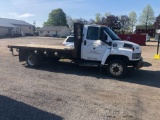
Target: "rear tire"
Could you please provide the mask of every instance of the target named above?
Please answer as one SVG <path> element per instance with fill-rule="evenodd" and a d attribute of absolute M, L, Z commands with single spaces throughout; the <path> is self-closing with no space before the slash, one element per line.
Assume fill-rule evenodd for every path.
<path fill-rule="evenodd" d="M 125 76 L 127 72 L 127 67 L 125 63 L 123 61 L 119 60 L 113 60 L 111 61 L 110 61 L 107 67 L 107 72 L 109 76 L 117 78 L 121 78 Z"/>
<path fill-rule="evenodd" d="M 27 65 L 30 67 L 38 67 L 42 65 L 42 57 L 40 55 L 34 54 L 29 54 L 28 56 L 27 54 L 26 61 Z"/>

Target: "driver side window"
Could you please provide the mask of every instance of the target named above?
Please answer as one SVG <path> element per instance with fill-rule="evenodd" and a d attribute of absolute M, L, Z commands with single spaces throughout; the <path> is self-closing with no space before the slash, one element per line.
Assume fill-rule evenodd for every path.
<path fill-rule="evenodd" d="M 87 38 L 87 39 L 94 40 L 98 40 L 99 36 L 98 38 L 99 34 L 99 28 L 97 27 L 88 27 Z"/>

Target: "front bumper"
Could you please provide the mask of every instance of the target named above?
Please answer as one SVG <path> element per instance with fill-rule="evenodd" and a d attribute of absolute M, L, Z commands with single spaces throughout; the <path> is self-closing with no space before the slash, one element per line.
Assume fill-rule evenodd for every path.
<path fill-rule="evenodd" d="M 143 59 L 142 56 L 139 62 L 138 61 L 135 67 L 137 69 L 141 69 L 139 68 L 143 67 Z"/>

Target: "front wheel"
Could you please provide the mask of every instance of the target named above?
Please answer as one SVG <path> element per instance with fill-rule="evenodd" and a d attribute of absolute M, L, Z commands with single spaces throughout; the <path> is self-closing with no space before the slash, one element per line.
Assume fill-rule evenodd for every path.
<path fill-rule="evenodd" d="M 125 63 L 123 61 L 119 60 L 114 60 L 110 61 L 107 67 L 107 72 L 109 75 L 110 76 L 118 78 L 121 78 L 125 76 L 127 72 L 127 67 Z"/>

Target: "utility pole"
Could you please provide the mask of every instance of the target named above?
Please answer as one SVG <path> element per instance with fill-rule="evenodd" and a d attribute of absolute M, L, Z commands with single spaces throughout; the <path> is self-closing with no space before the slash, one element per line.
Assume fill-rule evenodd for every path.
<path fill-rule="evenodd" d="M 34 19 L 33 25 L 36 27 L 36 21 Z"/>
<path fill-rule="evenodd" d="M 34 27 L 34 34 L 35 36 L 36 28 L 36 21 L 34 19 L 33 23 Z"/>

